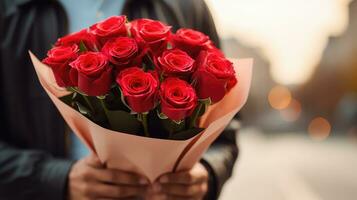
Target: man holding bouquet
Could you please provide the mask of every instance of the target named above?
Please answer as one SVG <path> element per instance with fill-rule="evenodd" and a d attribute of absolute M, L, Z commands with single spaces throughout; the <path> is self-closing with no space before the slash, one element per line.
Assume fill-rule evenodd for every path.
<path fill-rule="evenodd" d="M 87 156 L 85 151 L 73 134 L 67 137 L 64 122 L 38 83 L 28 57 L 27 50 L 30 49 L 38 55 L 44 55 L 49 46 L 57 38 L 69 32 L 74 32 L 112 15 L 126 14 L 130 20 L 143 17 L 160 20 L 172 25 L 175 30 L 181 27 L 187 27 L 199 30 L 208 35 L 215 44 L 220 45 L 212 18 L 207 7 L 203 1 L 167 1 L 163 0 L 153 1 L 146 0 L 136 1 L 93 0 L 87 1 L 53 0 L 43 1 L 37 0 L 7 1 L 0 1 L 0 90 L 1 94 L 0 103 L 1 112 L 0 117 L 0 199 L 133 199 L 147 197 L 153 199 L 217 199 L 224 182 L 231 176 L 232 170 L 238 151 L 235 139 L 235 130 L 227 128 L 204 155 L 200 162 L 195 165 L 190 171 L 185 171 L 163 175 L 151 186 L 146 179 L 135 174 L 117 170 L 108 169 L 93 155 Z"/>

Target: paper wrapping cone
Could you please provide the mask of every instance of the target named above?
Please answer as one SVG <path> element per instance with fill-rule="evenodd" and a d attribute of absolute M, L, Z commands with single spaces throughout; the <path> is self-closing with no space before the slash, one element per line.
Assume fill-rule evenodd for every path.
<path fill-rule="evenodd" d="M 107 167 L 137 173 L 143 175 L 153 182 L 161 175 L 176 170 L 183 170 L 190 169 L 200 158 L 210 145 L 219 135 L 234 116 L 246 102 L 249 90 L 252 70 L 252 59 L 234 60 L 237 74 L 238 82 L 222 100 L 213 106 L 210 106 L 208 110 L 200 120 L 200 126 L 206 129 L 194 137 L 187 140 L 168 140 L 138 136 L 125 133 L 112 131 L 101 127 L 94 123 L 72 108 L 57 98 L 69 93 L 63 89 L 57 86 L 51 69 L 42 63 L 30 52 L 30 56 L 41 84 L 69 126 L 74 132 L 89 149 L 98 156 L 101 161 L 107 165 Z"/>

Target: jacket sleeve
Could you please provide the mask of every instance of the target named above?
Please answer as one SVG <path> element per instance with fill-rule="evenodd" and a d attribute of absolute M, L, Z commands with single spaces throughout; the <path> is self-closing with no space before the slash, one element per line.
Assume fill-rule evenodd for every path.
<path fill-rule="evenodd" d="M 233 170 L 234 165 L 236 160 L 238 156 L 238 146 L 236 140 L 236 135 L 238 132 L 237 128 L 233 126 L 233 123 L 230 123 L 227 127 L 222 133 L 210 147 L 201 160 L 201 163 L 204 165 L 211 175 L 209 182 L 209 190 L 206 199 L 217 199 L 225 182 L 231 177 Z M 195 1 L 197 4 L 194 5 L 196 15 L 194 16 L 195 22 L 194 27 L 208 35 L 217 47 L 220 47 L 220 43 L 218 34 L 214 23 L 213 18 L 207 6 L 204 1 Z"/>
<path fill-rule="evenodd" d="M 201 162 L 206 168 L 211 175 L 209 179 L 209 189 L 205 199 L 217 199 L 221 191 L 223 186 L 227 180 L 231 177 L 233 170 L 234 165 L 236 160 L 238 156 L 238 147 L 236 142 L 236 138 L 237 130 L 230 125 L 229 125 L 216 140 L 205 153 L 202 158 Z"/>
<path fill-rule="evenodd" d="M 0 140 L 0 199 L 41 199 L 45 200 L 49 199 L 60 200 L 65 200 L 67 176 L 73 162 L 67 160 L 56 159 L 43 152 L 35 150 L 24 150 L 15 148 L 5 143 Z"/>
<path fill-rule="evenodd" d="M 0 99 L 0 199 L 14 200 L 27 199 L 33 199 L 46 200 L 50 199 L 57 200 L 64 200 L 66 192 L 66 182 L 67 176 L 72 164 L 72 161 L 53 158 L 51 155 L 43 151 L 35 150 L 29 150 L 17 148 L 6 142 L 8 137 L 13 133 L 8 128 L 6 124 L 6 116 L 4 116 L 4 107 L 3 96 Z M 2 39 L 4 30 L 4 8 L 2 3 L 0 3 L 0 39 Z M 0 78 L 3 71 L 2 60 L 2 53 L 0 50 Z M 1 79 L 0 82 L 0 94 L 3 94 L 3 87 Z"/>

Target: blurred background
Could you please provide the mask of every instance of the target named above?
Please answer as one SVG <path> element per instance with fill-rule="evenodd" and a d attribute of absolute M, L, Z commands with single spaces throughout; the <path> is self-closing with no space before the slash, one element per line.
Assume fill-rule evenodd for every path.
<path fill-rule="evenodd" d="M 248 101 L 241 113 L 244 121 L 236 126 L 242 126 L 239 137 L 241 153 L 233 178 L 224 189 L 221 199 L 272 200 L 357 200 L 357 0 L 239 0 L 206 0 L 214 16 L 223 44 L 223 49 L 228 57 L 241 58 L 254 57 L 254 65 L 252 86 Z"/>

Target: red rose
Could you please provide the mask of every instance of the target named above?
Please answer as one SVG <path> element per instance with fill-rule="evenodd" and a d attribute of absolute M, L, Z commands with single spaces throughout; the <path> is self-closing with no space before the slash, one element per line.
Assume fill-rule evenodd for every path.
<path fill-rule="evenodd" d="M 192 73 L 194 69 L 195 65 L 195 61 L 185 52 L 178 49 L 170 49 L 172 50 L 168 50 L 164 51 L 162 55 L 156 59 L 155 60 L 156 65 L 160 73 L 164 75 L 165 76 L 174 76 L 182 78 L 188 78 Z"/>
<path fill-rule="evenodd" d="M 70 72 L 71 68 L 69 65 L 70 62 L 74 60 L 78 57 L 79 47 L 75 44 L 74 44 L 70 46 L 59 46 L 55 47 L 48 51 L 47 56 L 43 61 L 43 63 L 47 64 L 52 70 L 57 83 L 60 87 L 68 87 L 75 86 L 75 84 L 71 81 L 70 76 Z"/>
<path fill-rule="evenodd" d="M 203 48 L 204 50 L 213 51 L 214 51 L 218 54 L 219 54 L 224 57 L 224 55 L 222 51 L 216 47 L 212 41 L 210 40 L 209 40 L 204 44 Z"/>
<path fill-rule="evenodd" d="M 71 34 L 58 39 L 55 45 L 58 46 L 66 46 L 75 44 L 79 45 L 82 41 L 88 50 L 90 50 L 95 51 L 98 47 L 98 42 L 94 36 L 90 33 L 89 33 L 87 29 L 83 29 L 83 30 Z"/>
<path fill-rule="evenodd" d="M 110 62 L 115 66 L 118 70 L 119 71 L 127 67 L 133 66 L 141 64 L 142 56 L 143 58 L 143 53 L 134 39 L 127 37 L 118 37 L 118 38 L 110 40 L 106 43 L 102 49 L 102 52 L 109 57 Z"/>
<path fill-rule="evenodd" d="M 155 107 L 156 103 L 157 103 L 158 91 L 159 82 L 156 76 L 152 73 L 148 72 L 144 72 L 141 68 L 135 67 L 125 69 L 120 72 L 116 78 L 116 81 L 120 87 L 126 102 L 131 109 L 132 110 L 138 113 L 142 113 L 147 112 Z"/>
<path fill-rule="evenodd" d="M 197 104 L 197 97 L 194 89 L 185 81 L 178 78 L 168 77 L 161 85 L 160 90 L 161 108 L 161 112 L 165 114 L 165 115 L 172 120 L 178 121 L 183 119 L 191 115 L 195 108 Z"/>
<path fill-rule="evenodd" d="M 202 51 L 198 57 L 196 61 L 197 69 L 192 78 L 198 97 L 201 99 L 211 98 L 211 102 L 217 102 L 221 100 L 229 89 L 235 85 L 237 81 L 235 76 L 235 72 L 232 64 L 229 60 L 225 59 L 222 55 L 214 51 Z"/>
<path fill-rule="evenodd" d="M 78 88 L 87 95 L 92 96 L 99 96 L 107 94 L 109 92 L 112 82 L 112 67 L 109 66 L 108 58 L 103 54 L 99 52 L 88 52 L 81 55 L 74 61 L 70 63 L 70 66 L 75 69 L 76 73 L 72 73 L 71 76 L 72 80 L 77 83 Z"/>
<path fill-rule="evenodd" d="M 132 35 L 139 43 L 143 43 L 144 44 L 150 49 L 152 54 L 158 54 L 162 52 L 163 50 L 167 48 L 167 44 L 170 36 L 171 34 L 171 26 L 168 26 L 159 21 L 152 20 L 148 19 L 139 19 L 131 22 L 130 27 L 130 31 Z"/>
<path fill-rule="evenodd" d="M 173 40 L 173 47 L 178 48 L 185 51 L 189 54 L 192 56 L 190 57 L 196 58 L 196 57 L 202 49 L 204 49 L 206 43 L 209 41 L 209 37 L 201 32 L 190 29 L 182 28 L 175 33 L 172 38 Z"/>
<path fill-rule="evenodd" d="M 109 39 L 121 36 L 126 36 L 128 35 L 126 27 L 126 16 L 122 15 L 120 16 L 115 16 L 108 18 L 103 21 L 99 22 L 95 24 L 90 27 L 90 32 L 97 37 L 101 45 L 104 45 L 106 41 L 110 40 Z"/>

